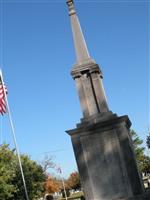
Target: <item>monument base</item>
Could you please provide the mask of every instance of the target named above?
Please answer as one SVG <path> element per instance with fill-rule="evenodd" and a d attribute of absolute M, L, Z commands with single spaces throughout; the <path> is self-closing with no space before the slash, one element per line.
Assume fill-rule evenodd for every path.
<path fill-rule="evenodd" d="M 150 200 L 150 192 L 146 192 L 141 195 L 135 196 L 130 198 L 124 199 L 117 199 L 120 200 Z"/>
<path fill-rule="evenodd" d="M 144 190 L 143 184 L 138 170 L 135 158 L 132 141 L 129 132 L 129 130 L 131 123 L 127 116 L 118 117 L 116 114 L 112 114 L 112 112 L 107 112 L 96 115 L 89 118 L 82 119 L 80 124 L 77 124 L 77 128 L 67 131 L 71 138 L 78 167 L 81 178 L 82 185 L 86 200 L 150 200 L 150 197 L 143 196 Z"/>

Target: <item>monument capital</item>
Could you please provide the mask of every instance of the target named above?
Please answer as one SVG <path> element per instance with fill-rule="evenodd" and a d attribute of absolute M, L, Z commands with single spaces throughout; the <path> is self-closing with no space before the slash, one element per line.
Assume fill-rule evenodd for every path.
<path fill-rule="evenodd" d="M 72 15 L 76 13 L 74 6 L 74 1 L 72 0 L 67 0 L 66 2 L 68 6 L 69 10 L 69 15 Z"/>

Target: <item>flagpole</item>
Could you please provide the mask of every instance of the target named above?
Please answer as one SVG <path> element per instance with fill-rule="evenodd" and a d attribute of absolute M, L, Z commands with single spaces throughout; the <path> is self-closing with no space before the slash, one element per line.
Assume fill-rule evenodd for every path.
<path fill-rule="evenodd" d="M 14 124 L 13 123 L 11 114 L 9 105 L 6 93 L 4 86 L 4 83 L 2 74 L 2 70 L 0 68 L 0 75 L 2 83 L 2 87 L 3 87 L 4 94 L 6 105 L 7 110 L 8 112 L 9 120 L 10 124 L 13 137 L 13 139 L 15 146 L 16 150 L 19 163 L 19 165 L 21 173 L 22 178 L 25 191 L 26 200 L 29 200 L 27 189 L 25 180 L 23 171 L 22 166 L 20 155 L 19 150 L 17 143 L 16 137 L 15 134 Z"/>
<path fill-rule="evenodd" d="M 61 177 L 62 183 L 65 196 L 65 199 L 68 200 L 65 187 L 64 180 L 62 176 Z"/>
<path fill-rule="evenodd" d="M 61 179 L 62 183 L 65 196 L 65 199 L 68 200 L 66 190 L 63 176 L 62 169 L 61 170 L 60 165 L 57 170 L 59 169 L 59 173 L 61 174 Z"/>

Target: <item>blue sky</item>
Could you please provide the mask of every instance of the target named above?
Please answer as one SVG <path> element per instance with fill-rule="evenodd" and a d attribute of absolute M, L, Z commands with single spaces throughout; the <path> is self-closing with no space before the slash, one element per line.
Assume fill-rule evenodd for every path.
<path fill-rule="evenodd" d="M 74 81 L 70 75 L 71 68 L 76 61 L 68 10 L 64 0 L 58 1 L 6 0 L 1 1 L 1 28 L 0 61 L 9 93 L 8 97 L 11 109 L 20 151 L 30 155 L 32 159 L 39 161 L 43 159 L 45 155 L 53 155 L 56 162 L 61 165 L 65 176 L 77 168 L 76 166 L 70 138 L 64 131 L 74 128 L 82 116 Z M 106 92 L 110 109 L 119 115 L 123 115 L 127 114 L 132 122 L 132 128 L 136 130 L 141 138 L 145 140 L 148 131 L 149 119 L 148 93 L 149 79 L 148 63 L 149 59 L 148 38 L 149 33 L 148 26 L 149 21 L 148 10 L 148 1 L 103 1 L 99 0 L 95 1 L 83 1 L 75 1 L 75 5 L 79 18 L 87 43 L 91 57 L 100 65 L 104 75 L 104 85 Z M 2 118 L 1 139 L 13 146 L 7 115 Z"/>

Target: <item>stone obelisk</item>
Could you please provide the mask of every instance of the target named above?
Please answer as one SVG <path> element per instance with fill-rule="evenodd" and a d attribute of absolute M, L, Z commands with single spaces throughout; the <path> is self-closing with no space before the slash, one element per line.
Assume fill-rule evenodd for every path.
<path fill-rule="evenodd" d="M 150 197 L 143 197 L 144 189 L 137 166 L 134 153 L 132 142 L 130 137 L 129 130 L 131 123 L 127 115 L 119 117 L 111 112 L 109 109 L 102 81 L 103 78 L 102 73 L 98 65 L 90 56 L 88 50 L 81 28 L 75 9 L 73 0 L 68 0 L 67 2 L 73 35 L 74 44 L 76 53 L 76 63 L 72 69 L 71 74 L 76 83 L 83 115 L 83 117 L 75 129 L 69 130 L 67 132 L 71 137 L 72 142 L 77 163 L 86 200 L 115 200 L 144 199 L 148 200 Z"/>

